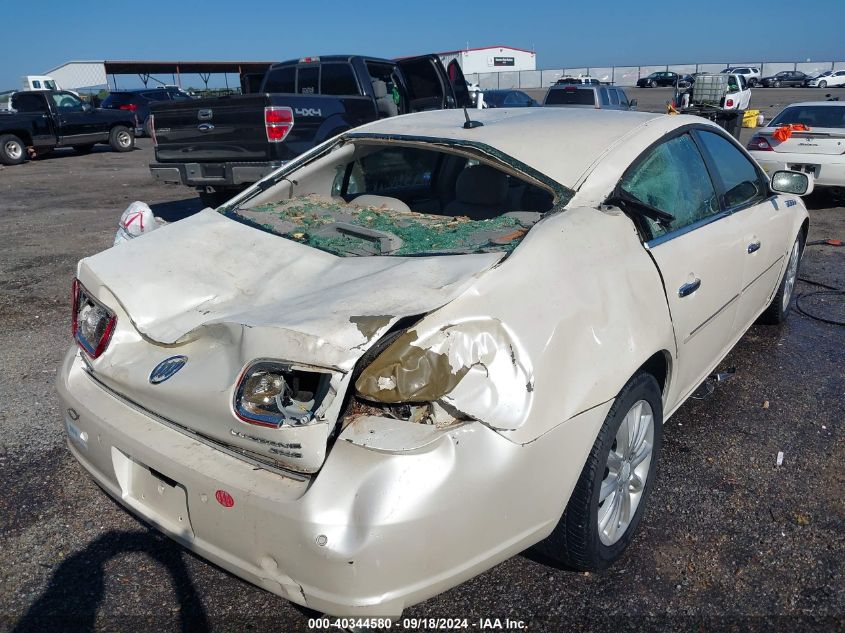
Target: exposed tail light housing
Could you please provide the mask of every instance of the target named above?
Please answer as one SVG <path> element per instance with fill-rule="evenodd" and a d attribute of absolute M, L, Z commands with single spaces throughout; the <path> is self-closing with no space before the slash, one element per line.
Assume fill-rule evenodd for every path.
<path fill-rule="evenodd" d="M 283 142 L 290 132 L 294 125 L 294 120 L 293 111 L 290 107 L 282 106 L 266 106 L 264 113 L 266 134 L 268 142 Z"/>
<path fill-rule="evenodd" d="M 97 301 L 78 279 L 74 279 L 72 287 L 73 297 L 72 332 L 74 338 L 82 350 L 93 359 L 99 357 L 107 348 L 115 328 L 117 319 L 115 313 Z"/>
<path fill-rule="evenodd" d="M 258 360 L 247 366 L 241 374 L 235 393 L 234 410 L 239 419 L 250 424 L 272 428 L 304 426 L 313 422 L 329 392 L 331 374 L 296 368 L 289 363 L 265 360 Z"/>
<path fill-rule="evenodd" d="M 135 112 L 137 109 L 137 105 L 135 104 L 129 103 L 131 104 L 124 104 L 119 106 L 119 109 L 122 110 Z"/>
<path fill-rule="evenodd" d="M 765 137 L 760 135 L 754 135 L 750 140 L 747 146 L 747 150 L 760 151 L 774 151 L 771 145 Z"/>

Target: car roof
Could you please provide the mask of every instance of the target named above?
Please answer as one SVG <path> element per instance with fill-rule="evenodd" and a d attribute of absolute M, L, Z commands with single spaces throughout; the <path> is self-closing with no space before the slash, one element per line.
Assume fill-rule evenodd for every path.
<path fill-rule="evenodd" d="M 845 101 L 812 101 L 808 102 L 800 102 L 788 104 L 784 109 L 792 107 L 803 106 L 831 106 L 835 107 L 838 106 L 840 107 L 845 106 Z"/>
<path fill-rule="evenodd" d="M 150 87 L 148 88 L 124 89 L 110 91 L 109 94 L 133 94 L 147 92 L 155 92 L 159 91 L 163 92 L 174 91 L 181 91 L 181 88 L 171 87 Z"/>
<path fill-rule="evenodd" d="M 482 122 L 483 126 L 464 130 L 465 114 L 461 109 L 430 111 L 384 119 L 354 129 L 350 136 L 385 135 L 410 139 L 421 137 L 483 143 L 516 159 L 569 188 L 574 187 L 582 175 L 609 149 L 619 140 L 658 119 L 681 119 L 653 113 L 573 108 L 496 108 L 487 110 L 470 110 L 469 115 L 472 120 Z"/>

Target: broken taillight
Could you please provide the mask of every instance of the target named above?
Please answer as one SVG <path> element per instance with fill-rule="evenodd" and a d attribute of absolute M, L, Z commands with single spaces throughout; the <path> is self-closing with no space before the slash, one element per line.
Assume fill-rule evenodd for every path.
<path fill-rule="evenodd" d="M 234 411 L 238 418 L 247 423 L 273 428 L 279 428 L 283 426 L 304 426 L 314 421 L 315 415 L 329 391 L 330 374 L 295 368 L 289 364 L 276 361 L 260 360 L 252 363 L 245 368 L 239 379 L 234 398 Z"/>
<path fill-rule="evenodd" d="M 754 135 L 750 140 L 747 146 L 747 150 L 762 151 L 773 151 L 773 148 L 765 137 L 760 135 Z"/>
<path fill-rule="evenodd" d="M 97 301 L 78 280 L 74 279 L 72 288 L 73 296 L 72 333 L 79 346 L 85 351 L 88 356 L 95 359 L 103 353 L 108 345 L 116 325 L 116 314 Z"/>
<path fill-rule="evenodd" d="M 289 107 L 283 106 L 266 106 L 264 113 L 266 134 L 268 142 L 283 142 L 290 132 L 294 124 L 293 110 Z"/>

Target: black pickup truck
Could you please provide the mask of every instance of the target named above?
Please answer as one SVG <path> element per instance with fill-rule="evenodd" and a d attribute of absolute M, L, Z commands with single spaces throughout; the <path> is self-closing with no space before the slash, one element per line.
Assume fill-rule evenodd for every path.
<path fill-rule="evenodd" d="M 216 206 L 293 158 L 341 132 L 384 117 L 424 110 L 469 106 L 469 93 L 460 67 L 453 61 L 446 70 L 436 55 L 393 60 L 348 55 L 304 58 L 275 64 L 267 70 L 259 93 L 152 105 L 155 161 L 149 167 L 157 181 L 195 186 L 206 204 Z"/>
<path fill-rule="evenodd" d="M 132 150 L 134 146 L 134 125 L 128 112 L 98 109 L 84 102 L 72 92 L 62 91 L 20 91 L 12 94 L 9 100 L 10 110 L 0 110 L 0 164 L 12 165 L 24 162 L 28 155 L 27 148 L 32 147 L 36 155 L 45 155 L 57 147 L 71 146 L 79 153 L 88 153 L 96 143 L 108 143 L 115 151 L 124 152 Z"/>

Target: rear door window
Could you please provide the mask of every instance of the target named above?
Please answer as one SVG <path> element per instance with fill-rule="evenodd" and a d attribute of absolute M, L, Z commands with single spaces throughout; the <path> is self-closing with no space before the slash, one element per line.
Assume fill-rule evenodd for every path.
<path fill-rule="evenodd" d="M 351 65 L 347 63 L 327 63 L 322 65 L 320 83 L 320 93 L 326 95 L 359 95 L 360 91 Z"/>
<path fill-rule="evenodd" d="M 616 89 L 606 89 L 609 96 L 610 101 L 610 105 L 619 105 L 620 103 L 619 95 Z"/>
<path fill-rule="evenodd" d="M 687 133 L 664 142 L 650 150 L 622 179 L 621 187 L 626 193 L 651 206 L 673 215 L 674 219 L 667 226 L 649 219 L 645 220 L 655 237 L 684 228 L 720 212 L 718 198 L 704 161 L 693 139 Z"/>
<path fill-rule="evenodd" d="M 30 113 L 48 112 L 47 104 L 42 95 L 34 94 L 28 94 L 25 93 L 12 95 L 12 108 L 19 112 Z"/>
<path fill-rule="evenodd" d="M 296 68 L 292 65 L 283 67 L 272 69 L 267 76 L 263 90 L 264 92 L 277 93 L 295 93 Z"/>

